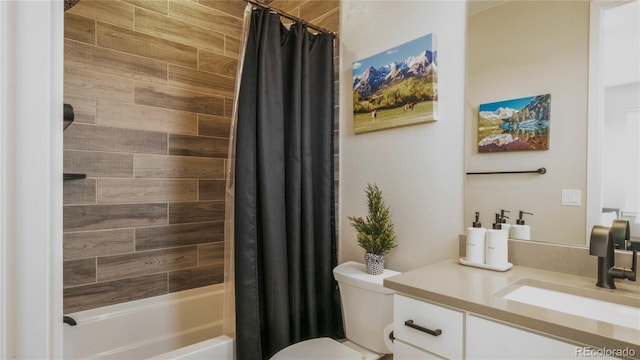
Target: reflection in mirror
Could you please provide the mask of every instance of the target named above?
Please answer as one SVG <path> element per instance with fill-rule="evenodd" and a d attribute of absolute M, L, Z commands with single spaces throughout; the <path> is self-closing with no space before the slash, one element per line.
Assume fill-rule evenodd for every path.
<path fill-rule="evenodd" d="M 614 219 L 628 220 L 631 226 L 631 241 L 626 243 L 626 250 L 640 249 L 640 218 L 638 214 L 640 207 L 640 65 L 640 0 L 620 2 L 594 2 L 591 7 L 592 16 L 592 48 L 599 50 L 592 52 L 592 57 L 599 55 L 593 62 L 599 69 L 592 69 L 592 75 L 595 109 L 590 115 L 590 126 L 594 130 L 588 142 L 600 148 L 598 154 L 589 154 L 589 164 L 600 168 L 599 173 L 590 174 L 588 186 L 600 189 L 590 200 L 596 210 L 590 208 L 588 225 L 595 224 L 610 226 Z M 602 211 L 597 213 L 599 207 Z"/>
<path fill-rule="evenodd" d="M 472 223 L 474 212 L 480 212 L 482 225 L 490 228 L 495 213 L 505 208 L 515 215 L 519 210 L 535 213 L 527 219 L 532 240 L 568 244 L 586 245 L 592 226 L 604 222 L 608 216 L 630 220 L 632 241 L 637 241 L 640 231 L 638 211 L 640 185 L 639 114 L 640 105 L 630 99 L 638 100 L 640 35 L 638 1 L 494 1 L 468 0 L 467 92 L 465 143 L 466 172 L 525 170 L 546 167 L 546 175 L 510 175 L 466 176 L 465 227 Z M 477 150 L 478 122 L 478 108 L 480 104 L 551 93 L 551 110 L 549 151 L 527 151 L 480 154 Z M 514 224 L 516 220 L 512 218 L 507 222 Z"/>
<path fill-rule="evenodd" d="M 465 227 L 471 225 L 475 212 L 480 212 L 480 221 L 484 227 L 491 228 L 495 214 L 504 209 L 509 211 L 507 222 L 514 225 L 520 211 L 534 213 L 526 218 L 526 225 L 530 225 L 530 239 L 558 243 L 584 245 L 586 236 L 586 204 L 588 86 L 589 70 L 589 1 L 476 1 L 472 0 L 468 2 L 467 53 L 467 91 L 465 145 L 465 172 L 511 171 L 528 170 L 544 167 L 547 171 L 544 175 L 530 174 L 467 175 L 465 194 Z M 478 105 L 545 94 L 550 94 L 549 150 L 482 153 L 478 152 Z"/>

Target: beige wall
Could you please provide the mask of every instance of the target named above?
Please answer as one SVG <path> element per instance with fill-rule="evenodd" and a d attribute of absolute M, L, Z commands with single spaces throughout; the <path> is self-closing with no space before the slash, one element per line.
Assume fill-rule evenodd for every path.
<path fill-rule="evenodd" d="M 343 80 L 340 85 L 341 109 L 341 190 L 339 219 L 340 229 L 340 261 L 352 260 L 363 262 L 364 251 L 357 246 L 355 233 L 346 217 L 351 215 L 364 216 L 367 210 L 364 190 L 368 182 L 375 182 L 381 189 L 386 203 L 391 209 L 391 217 L 396 229 L 398 247 L 386 256 L 386 268 L 404 271 L 439 260 L 456 257 L 458 250 L 458 235 L 462 225 L 463 191 L 463 159 L 465 28 L 466 24 L 465 3 L 458 1 L 342 1 L 341 6 L 341 53 L 340 76 Z M 352 62 L 375 54 L 432 32 L 438 54 L 439 70 L 438 79 L 440 120 L 436 122 L 355 135 L 352 122 Z"/>
<path fill-rule="evenodd" d="M 246 3 L 240 0 L 205 0 L 103 1 L 83 0 L 65 14 L 65 101 L 75 108 L 76 120 L 64 133 L 64 172 L 69 173 L 87 173 L 87 179 L 64 181 L 64 312 L 72 312 L 222 282 L 223 278 L 225 166 L 244 8 Z M 275 1 L 271 5 L 284 7 L 293 14 L 326 27 L 338 29 L 338 1 L 305 1 L 299 2 Z"/>
<path fill-rule="evenodd" d="M 532 239 L 564 243 L 585 244 L 588 66 L 589 1 L 514 1 L 469 16 L 467 46 L 467 93 L 465 135 L 465 154 L 466 172 L 529 170 L 545 167 L 548 174 L 504 175 L 467 175 L 464 220 L 465 228 L 471 225 L 474 213 L 479 210 L 483 226 L 490 227 L 495 213 L 502 209 L 511 210 L 509 223 L 514 223 L 519 210 L 535 213 L 525 220 L 531 227 Z M 477 118 L 479 104 L 537 95 L 551 94 L 551 114 L 549 150 L 482 154 L 477 153 Z M 582 191 L 582 206 L 561 206 L 561 189 L 577 189 Z"/>

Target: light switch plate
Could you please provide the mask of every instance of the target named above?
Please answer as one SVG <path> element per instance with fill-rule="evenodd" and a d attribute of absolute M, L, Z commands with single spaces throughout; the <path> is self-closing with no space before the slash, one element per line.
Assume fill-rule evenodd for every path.
<path fill-rule="evenodd" d="M 566 206 L 581 206 L 581 190 L 577 189 L 563 189 L 562 192 L 562 196 L 561 205 Z"/>

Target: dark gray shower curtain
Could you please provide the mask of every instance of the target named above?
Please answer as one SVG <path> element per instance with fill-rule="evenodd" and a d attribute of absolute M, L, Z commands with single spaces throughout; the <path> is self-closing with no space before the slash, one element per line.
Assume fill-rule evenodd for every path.
<path fill-rule="evenodd" d="M 236 354 L 238 359 L 265 359 L 292 343 L 321 336 L 339 337 L 343 334 L 337 285 L 331 274 L 337 263 L 333 197 L 333 148 L 332 141 L 334 102 L 333 95 L 333 40 L 330 34 L 311 35 L 304 24 L 294 24 L 289 31 L 280 22 L 279 16 L 265 9 L 252 11 L 251 24 L 247 41 L 239 94 L 236 148 L 235 221 Z"/>

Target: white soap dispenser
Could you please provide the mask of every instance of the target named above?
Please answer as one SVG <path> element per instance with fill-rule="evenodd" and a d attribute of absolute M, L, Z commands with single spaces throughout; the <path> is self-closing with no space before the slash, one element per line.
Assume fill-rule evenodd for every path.
<path fill-rule="evenodd" d="M 506 213 L 510 213 L 509 211 L 502 209 L 501 208 L 499 218 L 499 222 L 501 226 L 501 229 L 505 231 L 507 233 L 507 237 L 509 237 L 511 225 L 507 223 L 507 219 L 510 218 L 504 214 Z"/>
<path fill-rule="evenodd" d="M 481 224 L 479 221 L 479 212 L 475 212 L 475 220 L 472 224 L 472 227 L 467 227 L 466 250 L 466 261 L 478 264 L 484 264 L 485 260 L 485 236 L 487 229 L 482 228 Z"/>
<path fill-rule="evenodd" d="M 519 211 L 519 217 L 516 221 L 516 224 L 511 226 L 510 231 L 510 237 L 516 239 L 526 240 L 530 240 L 531 233 L 530 226 L 525 224 L 525 220 L 523 218 L 523 214 L 533 215 L 532 213 L 523 211 Z"/>
<path fill-rule="evenodd" d="M 496 221 L 493 225 L 493 229 L 487 230 L 485 244 L 486 242 L 485 259 L 485 264 L 497 268 L 508 266 L 508 233 L 502 229 L 501 218 L 500 214 L 496 214 Z"/>

